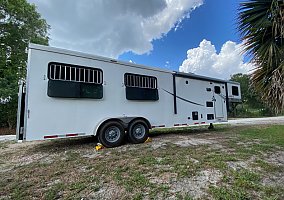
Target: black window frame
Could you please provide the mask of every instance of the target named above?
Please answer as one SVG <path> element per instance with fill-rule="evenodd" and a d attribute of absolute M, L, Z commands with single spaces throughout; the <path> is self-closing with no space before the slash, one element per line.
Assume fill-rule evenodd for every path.
<path fill-rule="evenodd" d="M 221 87 L 219 86 L 214 86 L 214 92 L 217 94 L 221 94 Z"/>
<path fill-rule="evenodd" d="M 231 90 L 232 88 L 232 95 L 235 96 L 239 96 L 239 90 L 238 86 L 232 86 Z"/>
<path fill-rule="evenodd" d="M 207 114 L 207 120 L 214 120 L 214 114 Z"/>
<path fill-rule="evenodd" d="M 126 99 L 129 100 L 153 101 L 155 101 L 159 100 L 158 87 L 158 81 L 157 77 L 141 74 L 129 73 L 125 73 L 124 76 L 124 82 L 126 94 Z"/>
<path fill-rule="evenodd" d="M 212 101 L 206 101 L 206 107 L 213 107 L 213 105 L 214 105 Z"/>
<path fill-rule="evenodd" d="M 198 115 L 198 111 L 193 111 L 192 114 L 192 120 L 198 120 L 199 119 Z"/>
<path fill-rule="evenodd" d="M 99 99 L 103 99 L 103 70 L 98 68 L 89 67 L 78 65 L 64 63 L 54 62 L 49 62 L 47 70 L 48 84 L 47 94 L 49 97 L 68 98 L 80 98 Z M 69 74 L 67 76 L 67 68 Z M 62 71 L 64 67 L 64 72 Z M 64 76 L 61 74 L 64 73 Z"/>

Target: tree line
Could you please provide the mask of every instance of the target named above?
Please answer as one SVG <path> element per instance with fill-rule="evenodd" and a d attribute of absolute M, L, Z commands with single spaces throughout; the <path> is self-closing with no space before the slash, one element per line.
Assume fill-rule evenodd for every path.
<path fill-rule="evenodd" d="M 47 23 L 36 10 L 35 5 L 29 3 L 25 0 L 1 0 L 0 3 L 0 76 L 0 126 L 5 127 L 13 128 L 16 123 L 18 84 L 20 80 L 25 80 L 26 75 L 27 53 L 27 47 L 30 42 L 44 45 L 48 45 L 48 39 L 49 41 L 48 32 L 49 26 Z"/>

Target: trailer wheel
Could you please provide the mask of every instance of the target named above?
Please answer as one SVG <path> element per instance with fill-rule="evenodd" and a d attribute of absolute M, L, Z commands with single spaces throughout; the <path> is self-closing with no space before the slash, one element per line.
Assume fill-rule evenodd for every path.
<path fill-rule="evenodd" d="M 107 123 L 103 124 L 99 131 L 98 135 L 98 139 L 100 143 L 104 146 L 109 148 L 114 147 L 120 146 L 122 143 L 124 139 L 125 134 L 123 126 L 118 122 L 114 121 L 109 121 L 111 122 L 105 122 Z"/>
<path fill-rule="evenodd" d="M 142 143 L 146 141 L 148 137 L 149 131 L 148 125 L 147 125 L 145 121 L 141 120 L 135 120 L 135 121 L 131 123 L 128 129 L 128 137 L 129 141 L 135 144 Z"/>

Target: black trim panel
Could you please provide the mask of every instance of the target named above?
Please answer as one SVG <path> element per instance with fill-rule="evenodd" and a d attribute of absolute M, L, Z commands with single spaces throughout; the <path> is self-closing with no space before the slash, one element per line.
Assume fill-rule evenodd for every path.
<path fill-rule="evenodd" d="M 126 87 L 125 92 L 126 90 L 126 99 L 128 100 L 132 100 L 155 101 L 159 100 L 158 89 L 143 88 L 133 87 Z"/>
<path fill-rule="evenodd" d="M 173 89 L 174 103 L 174 114 L 177 114 L 177 107 L 176 92 L 176 77 L 174 73 L 173 76 Z"/>
<path fill-rule="evenodd" d="M 217 83 L 225 83 L 228 81 L 212 78 L 203 76 L 194 74 L 186 73 L 179 72 L 175 72 L 176 77 L 181 77 L 188 78 L 192 79 L 201 80 L 209 81 Z"/>
<path fill-rule="evenodd" d="M 47 94 L 49 97 L 68 98 L 85 98 L 98 99 L 102 99 L 103 97 L 103 86 L 101 85 L 89 83 L 85 83 L 66 81 L 52 80 L 48 80 L 48 87 Z"/>

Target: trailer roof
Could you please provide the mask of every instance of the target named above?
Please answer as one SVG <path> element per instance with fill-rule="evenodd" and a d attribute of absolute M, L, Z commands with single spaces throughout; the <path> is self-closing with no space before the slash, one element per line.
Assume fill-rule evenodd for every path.
<path fill-rule="evenodd" d="M 138 64 L 122 61 L 117 60 L 112 58 L 108 58 L 106 57 L 89 54 L 85 53 L 68 50 L 64 49 L 41 45 L 30 43 L 29 46 L 30 49 L 34 49 L 43 51 L 56 53 L 73 56 L 87 59 L 96 60 L 111 63 L 127 66 L 138 68 L 162 72 L 167 73 L 173 73 L 172 71 L 168 70 L 161 69 L 159 68 L 146 66 Z"/>
<path fill-rule="evenodd" d="M 203 80 L 215 82 L 222 83 L 229 83 L 238 84 L 240 83 L 228 80 L 224 80 L 210 77 L 199 75 L 192 73 L 176 72 L 175 71 L 176 76 L 181 77 L 190 78 L 194 79 Z"/>
<path fill-rule="evenodd" d="M 155 67 L 151 67 L 143 65 L 127 62 L 105 57 L 90 54 L 79 52 L 64 49 L 47 46 L 30 43 L 29 46 L 30 49 L 40 50 L 43 51 L 56 53 L 84 58 L 88 59 L 95 60 L 122 65 L 132 67 L 139 68 L 167 73 L 175 74 L 178 76 L 182 77 L 186 77 L 200 80 L 204 80 L 216 82 L 224 83 L 228 82 L 236 84 L 240 84 L 237 82 L 235 82 L 227 80 L 223 80 L 199 75 L 192 73 L 188 73 L 178 72 L 162 69 Z"/>

